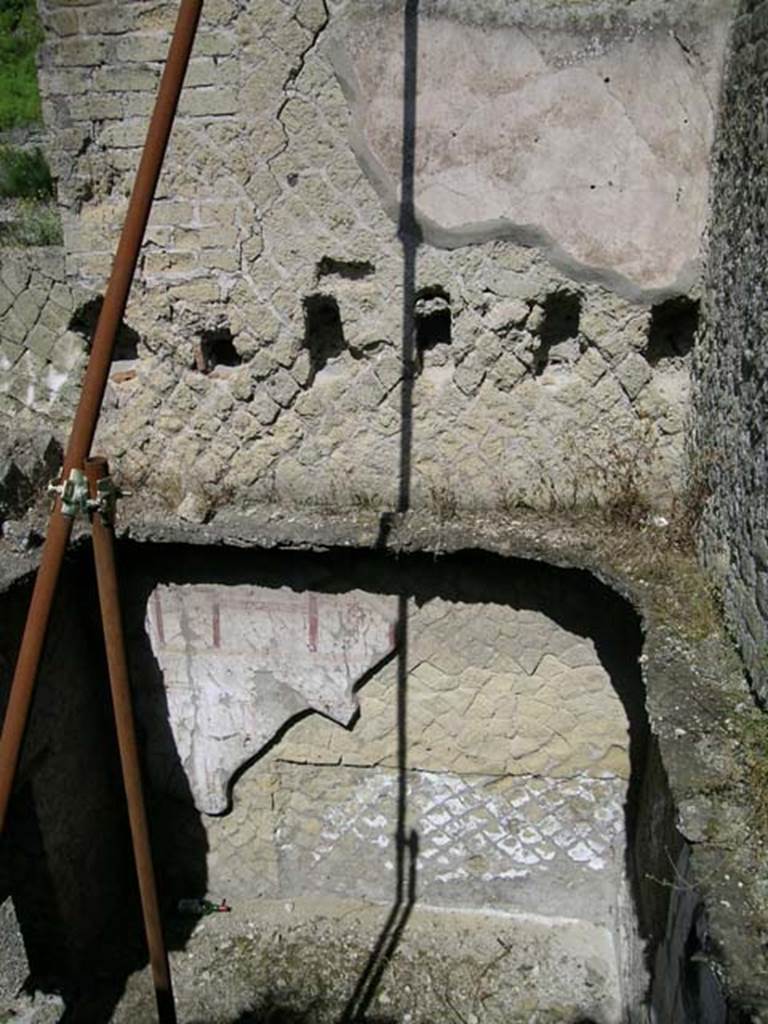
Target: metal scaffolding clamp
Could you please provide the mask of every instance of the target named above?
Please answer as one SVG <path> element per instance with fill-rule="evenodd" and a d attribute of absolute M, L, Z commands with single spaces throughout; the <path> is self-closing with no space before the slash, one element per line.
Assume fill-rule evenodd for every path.
<path fill-rule="evenodd" d="M 89 510 L 98 512 L 106 523 L 114 522 L 117 499 L 131 492 L 124 491 L 116 484 L 111 476 L 105 476 L 96 482 L 97 498 L 88 500 Z"/>
<path fill-rule="evenodd" d="M 96 483 L 97 497 L 90 498 L 87 478 L 82 470 L 73 467 L 66 481 L 60 479 L 49 482 L 48 492 L 59 496 L 61 503 L 61 514 L 73 518 L 80 514 L 99 513 L 106 522 L 113 522 L 117 499 L 128 492 L 123 492 L 109 475 L 100 479 Z"/>
<path fill-rule="evenodd" d="M 47 487 L 50 494 L 58 495 L 61 501 L 61 514 L 73 518 L 81 512 L 88 512 L 88 483 L 83 471 L 74 467 L 66 480 L 59 479 L 51 481 Z"/>

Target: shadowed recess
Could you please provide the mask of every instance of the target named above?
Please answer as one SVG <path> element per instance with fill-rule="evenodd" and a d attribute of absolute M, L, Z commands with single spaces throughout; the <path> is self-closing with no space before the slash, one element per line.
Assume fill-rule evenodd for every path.
<path fill-rule="evenodd" d="M 543 304 L 543 319 L 537 331 L 539 343 L 534 355 L 534 375 L 541 375 L 548 364 L 551 347 L 578 338 L 581 310 L 581 297 L 575 293 L 564 291 L 559 291 L 548 295 Z"/>
<path fill-rule="evenodd" d="M 664 359 L 686 356 L 693 348 L 699 324 L 700 301 L 682 296 L 667 300 L 652 307 L 648 343 L 643 353 L 650 365 L 654 366 Z"/>
<path fill-rule="evenodd" d="M 330 360 L 340 355 L 344 350 L 346 345 L 338 302 L 332 295 L 316 294 L 304 298 L 304 308 L 305 330 L 304 346 L 309 352 L 311 367 L 313 376 L 324 368 Z"/>
<path fill-rule="evenodd" d="M 234 367 L 240 365 L 242 360 L 235 347 L 232 333 L 227 327 L 202 332 L 198 349 L 195 355 L 196 363 L 195 367 L 202 373 L 209 373 L 218 366 Z"/>
<path fill-rule="evenodd" d="M 452 323 L 450 297 L 446 291 L 438 286 L 421 289 L 415 296 L 414 310 L 415 339 L 418 357 L 421 358 L 424 352 L 432 349 L 441 344 L 450 344 L 452 337 Z"/>
<path fill-rule="evenodd" d="M 369 261 L 341 260 L 325 255 L 317 264 L 316 273 L 318 279 L 328 276 L 337 276 L 349 280 L 358 280 L 371 276 L 375 271 L 374 265 Z"/>
<path fill-rule="evenodd" d="M 99 295 L 83 304 L 76 309 L 69 322 L 69 328 L 82 336 L 86 342 L 87 349 L 90 350 L 94 334 L 103 303 L 103 296 Z M 138 359 L 138 346 L 140 339 L 139 333 L 121 320 L 117 335 L 113 352 L 113 361 Z"/>

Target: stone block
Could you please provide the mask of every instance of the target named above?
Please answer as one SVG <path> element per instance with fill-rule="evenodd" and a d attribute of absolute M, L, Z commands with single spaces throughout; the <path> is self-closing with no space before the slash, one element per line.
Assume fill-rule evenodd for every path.
<path fill-rule="evenodd" d="M 88 93 L 78 96 L 72 96 L 69 101 L 69 109 L 71 117 L 77 121 L 102 120 L 115 120 L 123 117 L 125 112 L 125 102 L 122 96 L 114 95 L 100 95 L 92 93 Z"/>
<path fill-rule="evenodd" d="M 219 285 L 208 277 L 200 277 L 185 283 L 173 285 L 169 290 L 170 297 L 174 298 L 196 303 L 205 303 L 217 301 L 219 297 Z"/>
<path fill-rule="evenodd" d="M 27 286 L 30 279 L 30 272 L 29 267 L 24 257 L 15 253 L 11 254 L 6 250 L 0 263 L 0 276 L 4 285 L 14 297 L 18 296 Z"/>
<path fill-rule="evenodd" d="M 93 81 L 94 86 L 97 91 L 108 92 L 126 92 L 145 91 L 154 94 L 157 89 L 160 77 L 158 70 L 149 66 L 123 65 L 113 64 L 108 67 L 103 67 L 96 70 Z"/>
<path fill-rule="evenodd" d="M 312 33 L 318 32 L 325 24 L 328 18 L 328 14 L 323 0 L 300 0 L 296 13 L 296 18 L 301 25 Z"/>
<path fill-rule="evenodd" d="M 148 251 L 144 258 L 144 270 L 147 275 L 168 274 L 178 276 L 191 275 L 201 269 L 197 251 L 186 251 L 164 250 L 164 251 Z M 206 262 L 206 270 L 211 268 Z"/>
<path fill-rule="evenodd" d="M 117 40 L 114 51 L 117 61 L 131 63 L 161 62 L 166 60 L 170 41 L 167 32 L 137 32 Z"/>
<path fill-rule="evenodd" d="M 652 378 L 652 371 L 646 359 L 636 353 L 631 353 L 617 366 L 615 373 L 628 395 L 630 399 L 634 400 L 645 385 Z"/>
<path fill-rule="evenodd" d="M 97 36 L 123 35 L 130 32 L 135 28 L 133 12 L 128 4 L 116 5 L 112 3 L 98 3 L 90 7 L 84 19 L 89 34 Z"/>
<path fill-rule="evenodd" d="M 124 149 L 139 148 L 143 146 L 147 133 L 147 124 L 143 118 L 135 118 L 130 120 L 122 121 L 116 124 L 111 124 L 102 130 L 98 138 L 99 143 L 106 147 L 114 149 Z"/>
<path fill-rule="evenodd" d="M 7 342 L 11 342 L 17 345 L 22 345 L 25 341 L 30 326 L 26 324 L 11 310 L 3 316 L 0 322 L 0 341 Z"/>
<path fill-rule="evenodd" d="M 267 390 L 271 398 L 279 405 L 286 408 L 292 401 L 298 392 L 299 386 L 293 377 L 281 367 L 277 372 L 268 379 L 266 384 Z"/>
<path fill-rule="evenodd" d="M 223 201 L 219 199 L 209 200 L 199 202 L 200 221 L 203 226 L 217 227 L 233 225 L 236 221 L 239 205 L 236 201 Z"/>
<path fill-rule="evenodd" d="M 199 33 L 195 43 L 195 48 L 197 56 L 210 56 L 214 57 L 231 55 L 238 51 L 236 37 L 230 32 L 219 30 L 215 31 L 203 31 Z"/>
<path fill-rule="evenodd" d="M 13 303 L 15 296 L 5 284 L 0 281 L 0 316 L 4 315 Z"/>
<path fill-rule="evenodd" d="M 90 88 L 90 75 L 83 69 L 48 69 L 41 75 L 45 84 L 47 93 L 51 96 L 67 97 L 88 92 Z"/>
<path fill-rule="evenodd" d="M 62 331 L 66 328 L 73 310 L 61 306 L 56 302 L 47 301 L 40 313 L 40 319 L 39 323 L 48 328 L 48 330 L 57 332 Z"/>
<path fill-rule="evenodd" d="M 486 370 L 478 358 L 474 358 L 474 354 L 459 365 L 454 372 L 454 381 L 457 387 L 466 395 L 471 395 L 476 393 L 479 389 L 486 375 Z"/>
<path fill-rule="evenodd" d="M 530 308 L 528 304 L 520 299 L 505 302 L 495 303 L 484 317 L 484 324 L 490 330 L 503 334 L 507 332 L 512 328 L 522 326 L 529 316 Z"/>
<path fill-rule="evenodd" d="M 20 344 L 16 344 L 8 339 L 0 337 L 0 365 L 5 373 L 14 366 L 22 356 L 24 349 Z M 7 383 L 11 378 L 6 378 Z"/>
<path fill-rule="evenodd" d="M 83 37 L 68 37 L 60 40 L 54 51 L 54 62 L 60 66 L 96 67 L 102 64 L 105 56 L 105 47 L 103 42 L 99 39 Z"/>
<path fill-rule="evenodd" d="M 68 373 L 79 366 L 85 361 L 86 351 L 85 343 L 80 335 L 72 331 L 67 331 L 57 336 L 49 361 L 55 370 Z"/>
<path fill-rule="evenodd" d="M 198 229 L 198 241 L 204 250 L 219 248 L 227 248 L 231 249 L 235 247 L 239 239 L 240 233 L 236 227 L 229 227 L 223 225 L 218 227 L 208 226 Z"/>
<path fill-rule="evenodd" d="M 67 36 L 77 34 L 79 27 L 79 22 L 78 11 L 63 9 L 47 11 L 44 15 L 44 26 L 58 36 Z"/>
<path fill-rule="evenodd" d="M 608 365 L 599 352 L 593 346 L 588 346 L 582 354 L 576 364 L 575 371 L 584 381 L 590 385 L 595 385 L 604 375 L 608 369 Z"/>
<path fill-rule="evenodd" d="M 219 83 L 220 80 L 217 63 L 210 57 L 197 57 L 193 56 L 189 64 L 185 78 L 185 88 L 193 88 L 201 86 L 213 86 Z"/>
<path fill-rule="evenodd" d="M 262 425 L 268 426 L 274 423 L 280 412 L 280 406 L 263 390 L 258 390 L 254 395 L 252 403 L 252 411 L 254 415 Z"/>
<path fill-rule="evenodd" d="M 140 116 L 148 119 L 153 111 L 155 103 L 155 94 L 148 92 L 132 92 L 126 94 L 123 98 L 124 111 L 126 117 L 133 117 Z"/>
<path fill-rule="evenodd" d="M 174 227 L 185 225 L 193 221 L 195 216 L 194 207 L 191 202 L 172 200 L 158 200 L 153 205 L 149 221 L 150 226 L 164 225 Z"/>
<path fill-rule="evenodd" d="M 215 87 L 198 87 L 183 91 L 179 106 L 179 117 L 200 117 L 230 115 L 237 113 L 239 109 L 239 101 L 237 93 L 232 90 Z"/>
<path fill-rule="evenodd" d="M 31 330 L 28 335 L 26 341 L 28 349 L 45 360 L 50 356 L 56 342 L 56 334 L 38 322 Z"/>
<path fill-rule="evenodd" d="M 236 273 L 240 268 L 240 259 L 237 250 L 227 249 L 205 249 L 203 259 L 207 268 L 222 271 L 228 273 Z"/>
<path fill-rule="evenodd" d="M 528 372 L 527 367 L 511 352 L 504 352 L 496 363 L 491 373 L 491 377 L 496 387 L 503 391 L 508 391 L 516 385 Z"/>

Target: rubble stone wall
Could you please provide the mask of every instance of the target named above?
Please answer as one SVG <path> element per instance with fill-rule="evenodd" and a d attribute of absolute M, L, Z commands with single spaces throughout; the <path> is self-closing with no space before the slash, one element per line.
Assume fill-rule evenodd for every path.
<path fill-rule="evenodd" d="M 725 606 L 756 690 L 763 700 L 768 696 L 768 544 L 766 538 L 766 475 L 768 471 L 768 401 L 765 385 L 768 369 L 768 350 L 765 339 L 768 299 L 765 283 L 768 261 L 766 238 L 766 198 L 768 191 L 764 171 L 768 150 L 768 112 L 764 100 L 768 62 L 768 3 L 742 2 L 735 26 L 724 86 L 716 155 L 709 263 L 706 294 L 706 328 L 696 366 L 696 453 L 706 501 L 704 523 L 704 556 L 723 584 Z"/>
<path fill-rule="evenodd" d="M 98 440 L 124 477 L 190 518 L 203 519 L 222 504 L 259 502 L 392 505 L 397 501 L 403 434 L 411 448 L 414 503 L 436 505 L 569 507 L 619 495 L 635 484 L 662 503 L 679 485 L 697 304 L 696 276 L 706 212 L 709 152 L 729 2 L 646 4 L 619 11 L 608 5 L 426 3 L 404 31 L 402 6 L 297 0 L 250 4 L 213 0 L 206 5 L 126 321 L 136 340 L 113 377 Z M 95 296 L 103 290 L 168 43 L 175 5 L 148 0 L 131 3 L 40 0 L 48 40 L 40 59 L 44 109 L 62 211 L 68 276 Z M 415 270 L 406 272 L 398 229 L 401 168 L 414 168 Z M 403 336 L 417 348 L 412 396 L 403 390 Z M 402 118 L 404 78 L 416 82 L 414 131 Z"/>

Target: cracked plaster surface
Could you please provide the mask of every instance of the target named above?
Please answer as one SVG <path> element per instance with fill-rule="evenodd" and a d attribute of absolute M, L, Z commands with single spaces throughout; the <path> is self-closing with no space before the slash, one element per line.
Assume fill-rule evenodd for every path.
<path fill-rule="evenodd" d="M 669 25 L 595 33 L 592 25 L 574 20 L 570 31 L 543 29 L 534 14 L 509 25 L 465 24 L 458 10 L 422 20 L 419 28 L 415 144 L 415 205 L 427 241 L 451 247 L 506 236 L 542 246 L 556 264 L 576 275 L 606 280 L 635 292 L 689 285 L 694 280 L 705 223 L 717 79 L 709 70 L 717 67 L 724 45 L 725 17 L 703 18 L 686 44 Z M 396 214 L 403 139 L 403 18 L 396 11 L 383 16 L 366 5 L 355 11 L 334 63 L 353 101 L 355 147 L 362 165 L 377 181 L 386 206 Z"/>

